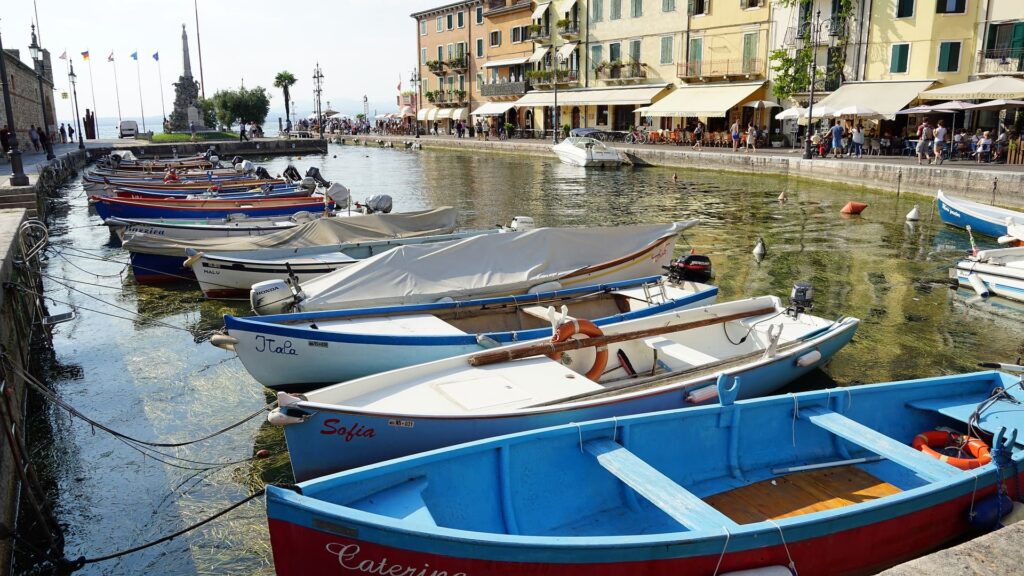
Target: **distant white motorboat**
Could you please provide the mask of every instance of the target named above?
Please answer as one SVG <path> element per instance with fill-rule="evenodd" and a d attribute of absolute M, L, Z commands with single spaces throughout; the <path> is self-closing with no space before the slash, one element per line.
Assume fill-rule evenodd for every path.
<path fill-rule="evenodd" d="M 618 166 L 626 161 L 625 155 L 617 149 L 607 147 L 604 143 L 593 138 L 576 136 L 572 136 L 553 146 L 552 150 L 562 162 L 567 164 L 586 167 L 597 166 Z"/>
<path fill-rule="evenodd" d="M 974 256 L 970 256 L 957 262 L 954 268 L 950 269 L 950 277 L 956 280 L 960 285 L 974 289 L 982 298 L 992 294 L 1017 301 L 1024 301 L 1024 247 L 1015 247 L 980 251 Z"/>

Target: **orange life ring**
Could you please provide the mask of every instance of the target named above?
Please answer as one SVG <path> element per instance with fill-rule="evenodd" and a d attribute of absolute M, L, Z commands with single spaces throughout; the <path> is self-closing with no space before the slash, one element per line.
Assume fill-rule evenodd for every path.
<path fill-rule="evenodd" d="M 589 337 L 598 337 L 603 336 L 602 330 L 590 321 L 585 319 L 575 319 L 561 325 L 552 336 L 551 343 L 558 343 L 566 341 L 576 334 L 582 334 Z M 585 375 L 589 380 L 597 381 L 603 373 L 608 361 L 608 353 L 607 346 L 596 346 L 596 355 L 593 365 Z M 554 352 L 547 356 L 556 361 L 561 359 L 562 353 Z"/>
<path fill-rule="evenodd" d="M 971 470 L 987 464 L 992 460 L 989 447 L 984 441 L 971 437 L 943 431 L 934 430 L 920 433 L 914 439 L 912 444 L 913 448 L 962 470 Z M 954 458 L 940 453 L 934 448 L 943 448 L 953 446 L 967 450 L 973 458 Z"/>

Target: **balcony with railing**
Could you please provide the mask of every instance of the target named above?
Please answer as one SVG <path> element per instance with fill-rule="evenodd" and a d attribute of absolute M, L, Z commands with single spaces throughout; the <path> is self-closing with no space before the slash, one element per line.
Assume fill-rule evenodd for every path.
<path fill-rule="evenodd" d="M 523 9 L 527 9 L 531 8 L 531 0 L 487 0 L 484 5 L 484 15 L 487 16 Z"/>
<path fill-rule="evenodd" d="M 598 65 L 597 72 L 598 77 L 610 84 L 626 84 L 641 81 L 647 77 L 647 72 L 646 65 L 641 63 L 618 64 L 608 63 L 603 63 Z"/>
<path fill-rule="evenodd" d="M 700 60 L 682 62 L 677 65 L 677 76 L 681 79 L 689 81 L 696 80 L 706 81 L 716 79 L 724 79 L 743 78 L 747 79 L 764 77 L 765 73 L 762 59 Z"/>
<path fill-rule="evenodd" d="M 976 63 L 976 74 L 981 75 L 1024 75 L 1024 48 L 1008 48 L 1004 49 L 979 50 Z"/>
<path fill-rule="evenodd" d="M 546 42 L 550 37 L 550 30 L 548 26 L 538 25 L 534 24 L 529 26 L 529 36 L 532 41 L 537 42 Z"/>
<path fill-rule="evenodd" d="M 559 35 L 567 39 L 574 39 L 578 38 L 580 33 L 579 21 L 569 21 L 567 22 L 560 22 L 558 26 Z"/>
<path fill-rule="evenodd" d="M 529 79 L 524 79 L 517 81 L 501 81 L 482 84 L 480 87 L 481 95 L 485 97 L 501 98 L 506 97 L 518 97 L 523 95 L 530 89 L 531 85 Z"/>
<path fill-rule="evenodd" d="M 441 107 L 464 105 L 467 101 L 467 92 L 464 90 L 438 90 L 426 92 L 424 95 L 429 102 Z"/>
<path fill-rule="evenodd" d="M 579 78 L 578 70 L 573 70 L 559 69 L 556 74 L 554 70 L 544 70 L 532 71 L 528 73 L 529 80 L 535 87 L 553 87 L 556 83 L 558 86 L 574 84 L 578 82 Z"/>
<path fill-rule="evenodd" d="M 445 73 L 445 62 L 443 61 L 434 60 L 426 62 L 427 68 L 434 74 L 442 77 Z"/>
<path fill-rule="evenodd" d="M 464 71 L 467 67 L 468 62 L 466 56 L 460 56 L 454 58 L 447 61 L 446 64 L 451 70 L 456 71 Z"/>

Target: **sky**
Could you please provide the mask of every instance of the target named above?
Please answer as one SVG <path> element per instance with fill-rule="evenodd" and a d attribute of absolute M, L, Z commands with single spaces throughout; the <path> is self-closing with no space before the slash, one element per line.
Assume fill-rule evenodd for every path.
<path fill-rule="evenodd" d="M 416 24 L 409 14 L 449 2 L 444 0 L 308 0 L 231 2 L 224 0 L 197 0 L 207 98 L 219 89 L 264 86 L 272 94 L 268 124 L 284 114 L 283 95 L 272 83 L 278 71 L 289 70 L 298 80 L 291 93 L 300 117 L 313 111 L 313 70 L 318 60 L 324 75 L 323 105 L 351 114 L 362 112 L 362 96 L 368 96 L 371 114 L 395 111 L 398 81 L 408 90 L 408 76 L 416 64 Z M 129 120 L 141 115 L 137 67 L 130 54 L 138 50 L 143 105 L 147 118 L 161 115 L 160 83 L 153 53 L 159 51 L 166 113 L 170 114 L 174 97 L 173 84 L 182 73 L 182 23 L 188 34 L 193 75 L 198 81 L 200 73 L 193 0 L 37 0 L 40 45 L 50 50 L 55 73 L 55 99 L 59 120 L 72 118 L 70 100 L 61 100 L 61 91 L 69 91 L 66 62 L 57 58 L 66 50 L 76 69 L 80 112 L 93 108 L 89 63 L 83 61 L 80 52 L 90 51 L 96 109 L 101 117 L 117 117 L 114 71 L 116 67 L 122 117 Z M 5 49 L 20 49 L 22 60 L 29 64 L 30 25 L 36 20 L 31 0 L 5 0 L 0 16 L 0 32 Z M 115 64 L 106 60 L 113 51 Z"/>

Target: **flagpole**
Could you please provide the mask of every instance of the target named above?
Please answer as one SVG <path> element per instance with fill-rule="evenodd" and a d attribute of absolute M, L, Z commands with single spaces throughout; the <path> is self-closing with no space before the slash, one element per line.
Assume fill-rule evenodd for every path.
<path fill-rule="evenodd" d="M 96 106 L 93 71 L 91 65 L 91 57 L 87 59 L 90 75 L 90 85 L 93 107 L 93 122 L 94 138 L 99 140 L 98 127 L 98 114 Z"/>
<path fill-rule="evenodd" d="M 165 108 L 164 99 L 163 87 L 162 80 L 162 68 L 158 56 L 158 52 L 154 54 L 158 65 L 158 79 L 160 88 L 160 92 L 162 113 L 162 118 L 161 125 L 163 130 L 164 123 L 167 117 Z"/>
<path fill-rule="evenodd" d="M 141 71 L 138 59 L 138 54 L 137 51 L 134 55 L 134 60 L 136 61 L 137 73 L 137 81 L 139 93 L 140 103 L 140 111 L 142 120 L 143 132 L 147 132 L 146 127 L 145 121 L 145 117 L 141 84 Z"/>
<path fill-rule="evenodd" d="M 69 78 L 69 88 L 70 86 L 70 74 L 71 56 L 68 56 L 66 47 L 61 58 L 66 60 L 66 66 Z M 71 118 L 74 119 L 76 118 L 76 114 L 73 101 L 70 97 L 68 98 Z"/>
<path fill-rule="evenodd" d="M 203 75 L 203 71 L 202 56 L 200 35 L 199 26 L 198 11 L 197 0 L 194 0 L 194 4 L 196 23 L 196 35 L 200 72 L 200 84 L 202 97 L 205 101 L 205 83 Z"/>
<path fill-rule="evenodd" d="M 117 75 L 116 68 L 116 62 L 113 58 L 113 51 L 108 59 L 113 65 L 114 76 L 115 84 L 115 94 L 118 111 L 119 124 L 122 120 L 122 116 L 119 95 L 119 91 Z"/>

